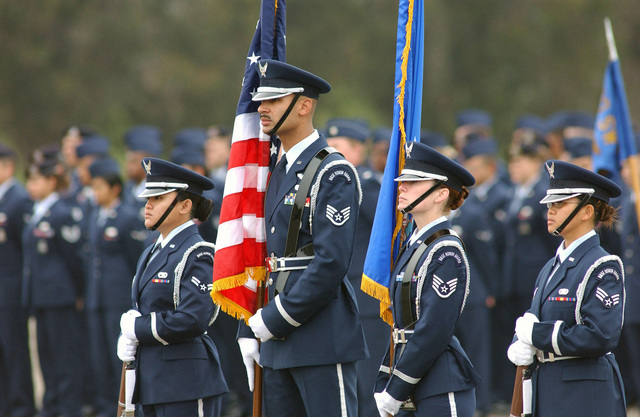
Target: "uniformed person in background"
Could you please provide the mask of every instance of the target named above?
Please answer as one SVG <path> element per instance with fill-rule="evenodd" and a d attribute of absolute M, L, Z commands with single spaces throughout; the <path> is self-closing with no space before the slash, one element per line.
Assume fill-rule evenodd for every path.
<path fill-rule="evenodd" d="M 594 229 L 597 223 L 601 222 L 610 227 L 616 218 L 616 210 L 607 203 L 622 193 L 620 187 L 612 181 L 583 168 L 558 160 L 549 160 L 545 164 L 550 179 L 546 196 L 539 202 L 548 206 L 548 221 L 537 226 L 551 234 L 558 235 L 564 239 L 557 249 L 556 254 L 542 268 L 536 280 L 530 309 L 515 322 L 515 338 L 508 350 L 508 357 L 516 366 L 528 366 L 532 373 L 532 411 L 534 417 L 580 416 L 625 417 L 626 413 L 623 383 L 615 358 L 611 352 L 618 344 L 623 324 L 625 300 L 625 281 L 622 262 L 618 256 L 608 254 L 599 244 L 599 239 Z"/>
<path fill-rule="evenodd" d="M 468 189 L 475 181 L 472 175 L 460 165 L 430 147 L 418 142 L 409 142 L 406 147 L 406 162 L 398 181 L 398 210 L 411 214 L 415 223 L 415 230 L 396 259 L 391 275 L 390 286 L 391 309 L 394 323 L 393 340 L 393 363 L 390 348 L 383 359 L 375 386 L 375 398 L 380 416 L 397 415 L 403 408 L 408 412 L 403 415 L 438 417 L 472 417 L 476 409 L 475 388 L 481 379 L 473 367 L 454 332 L 469 293 L 470 269 L 463 243 L 458 235 L 451 230 L 451 224 L 446 217 L 451 211 L 459 208 L 469 194 Z"/>
<path fill-rule="evenodd" d="M 373 130 L 372 137 L 373 142 L 369 156 L 369 166 L 374 173 L 377 180 L 381 184 L 389 151 L 392 129 L 386 126 L 382 126 Z"/>
<path fill-rule="evenodd" d="M 357 363 L 358 384 L 358 415 L 363 416 L 370 416 L 376 414 L 376 406 L 371 389 L 371 381 L 375 380 L 379 366 L 379 359 L 383 356 L 388 343 L 390 328 L 380 317 L 380 309 L 378 301 L 361 290 L 361 282 L 366 254 L 369 243 L 379 193 L 381 184 L 376 177 L 374 171 L 366 165 L 367 157 L 367 149 L 371 135 L 366 122 L 356 119 L 335 118 L 328 121 L 325 130 L 328 145 L 341 152 L 347 161 L 356 166 L 362 189 L 362 202 L 359 209 L 355 238 L 351 263 L 347 275 L 356 293 L 356 297 L 368 348 L 370 352 L 370 358 L 362 360 Z"/>
<path fill-rule="evenodd" d="M 28 312 L 21 304 L 23 255 L 22 250 L 22 234 L 32 210 L 32 203 L 26 191 L 15 177 L 17 156 L 14 150 L 0 143 L 0 375 L 0 415 L 5 416 L 24 417 L 33 416 L 35 413 L 28 340 Z"/>
<path fill-rule="evenodd" d="M 486 110 L 470 108 L 459 111 L 456 115 L 456 128 L 453 134 L 453 146 L 458 154 L 466 145 L 471 135 L 483 138 L 492 137 L 493 135 L 493 117 Z"/>
<path fill-rule="evenodd" d="M 203 241 L 193 220 L 205 221 L 211 210 L 211 201 L 203 197 L 203 191 L 213 188 L 212 180 L 169 162 L 154 158 L 144 158 L 142 162 L 146 175 L 145 189 L 139 196 L 148 200 L 145 206 L 145 226 L 160 233 L 157 241 L 146 249 L 139 258 L 132 286 L 132 309 L 122 315 L 120 322 L 121 335 L 118 341 L 118 357 L 125 362 L 136 361 L 136 380 L 133 402 L 139 405 L 144 417 L 165 416 L 201 416 L 216 417 L 220 415 L 221 397 L 227 390 L 216 346 L 205 331 L 218 312 L 209 295 L 212 285 L 214 248 L 212 244 Z"/>
<path fill-rule="evenodd" d="M 219 189 L 221 194 L 223 192 L 225 183 L 231 146 L 231 132 L 226 128 L 222 126 L 210 126 L 207 130 L 207 138 L 205 142 L 204 152 L 205 160 L 205 165 L 207 172 L 207 176 L 213 180 L 215 186 L 214 189 Z"/>
<path fill-rule="evenodd" d="M 76 194 L 82 189 L 78 177 L 77 169 L 78 165 L 78 160 L 76 148 L 83 143 L 85 138 L 96 134 L 94 130 L 88 126 L 78 125 L 72 125 L 64 130 L 61 141 L 61 154 L 63 163 L 68 176 L 69 187 L 61 195 L 65 200 L 74 199 Z"/>
<path fill-rule="evenodd" d="M 626 298 L 630 301 L 625 304 L 624 325 L 619 346 L 614 352 L 624 379 L 627 404 L 637 403 L 640 399 L 640 303 L 636 301 L 640 299 L 640 233 L 636 208 L 639 197 L 634 189 L 631 176 L 630 159 L 622 161 L 621 176 L 624 182 L 624 191 L 620 211 L 620 221 L 619 234 L 621 246 L 621 257 L 624 265 Z M 640 158 L 637 154 L 630 157 L 635 159 L 635 164 L 640 164 Z M 636 134 L 636 144 L 640 144 L 640 134 Z"/>
<path fill-rule="evenodd" d="M 57 152 L 48 154 L 40 151 L 34 155 L 34 161 L 29 167 L 27 185 L 28 192 L 35 202 L 30 220 L 23 233 L 23 247 L 24 261 L 22 301 L 36 319 L 39 360 L 45 385 L 41 416 L 48 417 L 62 415 L 66 417 L 81 417 L 83 383 L 82 376 L 82 366 L 78 366 L 78 359 L 82 358 L 81 317 L 84 301 L 83 263 L 81 257 L 81 229 L 72 215 L 72 209 L 59 197 L 58 190 L 65 189 L 65 173 Z"/>
<path fill-rule="evenodd" d="M 146 157 L 159 157 L 162 153 L 163 149 L 160 129 L 154 126 L 144 125 L 141 125 L 132 127 L 126 131 L 124 136 L 125 150 L 125 174 L 126 180 L 123 192 L 123 201 L 127 204 L 133 205 L 142 210 L 146 201 L 138 196 L 144 190 L 145 172 L 141 165 L 142 159 Z"/>
<path fill-rule="evenodd" d="M 134 207 L 123 203 L 121 199 L 123 186 L 119 165 L 115 160 L 109 158 L 96 161 L 89 166 L 90 182 L 96 206 L 90 215 L 88 221 L 88 245 L 90 249 L 88 259 L 88 275 L 85 301 L 92 373 L 96 394 L 95 403 L 97 416 L 114 416 L 117 408 L 116 400 L 120 382 L 121 363 L 117 356 L 116 345 L 120 331 L 119 322 L 121 315 L 129 309 L 131 304 L 131 280 L 135 273 L 137 260 L 144 248 L 144 242 L 147 232 Z"/>
<path fill-rule="evenodd" d="M 265 134 L 280 136 L 284 153 L 273 172 L 266 193 L 265 213 L 267 252 L 269 256 L 268 304 L 249 319 L 249 328 L 241 324 L 238 340 L 252 385 L 254 362 L 258 357 L 264 373 L 264 404 L 267 416 L 358 416 L 356 361 L 367 358 L 368 354 L 353 287 L 346 276 L 352 255 L 362 191 L 356 169 L 339 154 L 331 152 L 324 137 L 313 127 L 313 117 L 320 94 L 327 93 L 332 89 L 326 81 L 310 73 L 280 61 L 260 60 L 256 67 L 260 75 L 260 86 L 252 100 L 261 101 L 259 108 L 262 130 Z M 292 210 L 301 211 L 300 220 L 290 223 Z M 258 354 L 258 342 L 254 337 L 263 341 Z"/>
<path fill-rule="evenodd" d="M 565 139 L 564 144 L 565 150 L 567 154 L 565 158 L 569 162 L 573 164 L 589 170 L 593 170 L 593 160 L 592 156 L 594 144 L 594 140 L 586 137 L 573 137 L 575 138 Z"/>
<path fill-rule="evenodd" d="M 491 311 L 495 306 L 497 293 L 500 281 L 503 225 L 499 218 L 509 197 L 509 189 L 497 176 L 497 144 L 492 138 L 472 140 L 461 150 L 464 158 L 463 166 L 474 176 L 476 182 L 463 206 L 452 212 L 451 221 L 454 229 L 466 244 L 469 263 L 472 274 L 469 297 L 455 333 L 467 352 L 476 369 L 484 380 L 476 389 L 476 407 L 480 415 L 487 415 L 492 409 L 492 340 Z"/>
<path fill-rule="evenodd" d="M 512 324 L 530 305 L 531 295 L 537 275 L 540 269 L 553 254 L 560 240 L 537 226 L 546 222 L 546 208 L 539 204 L 547 189 L 548 179 L 543 173 L 544 162 L 549 151 L 543 136 L 534 130 L 529 130 L 527 134 L 520 137 L 519 141 L 513 142 L 509 150 L 510 157 L 508 168 L 514 187 L 506 211 L 504 231 L 504 243 L 502 279 L 492 322 L 495 324 L 497 346 L 494 346 L 495 382 L 497 400 L 510 404 L 513 387 L 513 368 L 503 354 L 509 345 L 512 337 Z"/>

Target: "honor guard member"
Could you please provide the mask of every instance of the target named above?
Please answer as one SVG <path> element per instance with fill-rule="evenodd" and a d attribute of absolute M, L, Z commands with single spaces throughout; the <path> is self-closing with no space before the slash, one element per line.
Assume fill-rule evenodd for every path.
<path fill-rule="evenodd" d="M 0 372 L 3 376 L 0 380 L 0 415 L 5 416 L 27 417 L 35 414 L 28 341 L 28 311 L 20 304 L 23 260 L 22 245 L 22 234 L 32 209 L 32 204 L 26 191 L 14 176 L 16 168 L 17 159 L 16 152 L 0 143 Z"/>
<path fill-rule="evenodd" d="M 359 211 L 356 229 L 356 234 L 351 262 L 347 275 L 355 290 L 359 309 L 370 357 L 357 363 L 358 387 L 358 415 L 363 416 L 371 416 L 376 414 L 376 405 L 371 390 L 371 381 L 375 380 L 379 366 L 379 359 L 383 356 L 388 343 L 389 327 L 380 317 L 380 305 L 378 301 L 361 290 L 361 282 L 366 254 L 369 242 L 381 184 L 376 177 L 374 171 L 365 165 L 366 161 L 366 146 L 371 134 L 365 122 L 357 119 L 332 119 L 327 123 L 326 130 L 327 143 L 344 155 L 347 160 L 356 167 L 361 183 L 363 198 Z"/>
<path fill-rule="evenodd" d="M 147 232 L 134 207 L 124 204 L 121 199 L 123 185 L 118 163 L 112 159 L 101 159 L 89 165 L 90 182 L 97 207 L 92 212 L 88 220 L 89 268 L 85 301 L 90 347 L 91 364 L 96 392 L 96 415 L 109 416 L 116 414 L 117 403 L 113 400 L 117 397 L 122 365 L 117 355 L 116 346 L 120 331 L 119 318 L 131 307 L 131 281 L 136 271 L 137 260 L 144 248 L 144 242 Z"/>
<path fill-rule="evenodd" d="M 81 229 L 73 217 L 71 208 L 59 197 L 58 190 L 65 188 L 64 169 L 56 154 L 39 158 L 28 168 L 27 191 L 35 202 L 30 220 L 23 232 L 23 253 L 24 257 L 22 301 L 37 321 L 37 338 L 39 359 L 45 386 L 41 415 L 47 417 L 54 416 L 77 417 L 81 416 L 83 384 L 82 367 L 77 365 L 79 361 L 83 363 L 81 330 L 82 326 L 80 312 L 83 308 L 84 296 L 83 262 L 81 256 Z"/>
<path fill-rule="evenodd" d="M 477 410 L 482 414 L 488 414 L 492 408 L 491 388 L 492 374 L 491 311 L 495 305 L 495 295 L 499 286 L 501 266 L 500 249 L 500 237 L 503 233 L 502 222 L 497 219 L 504 209 L 509 193 L 508 187 L 499 180 L 497 173 L 497 144 L 493 138 L 473 140 L 462 149 L 463 165 L 475 178 L 476 182 L 463 206 L 452 212 L 451 221 L 454 229 L 466 244 L 469 264 L 473 277 L 470 286 L 470 293 L 455 333 L 466 348 L 469 357 L 484 381 L 476 389 Z"/>
<path fill-rule="evenodd" d="M 279 61 L 263 60 L 256 65 L 260 75 L 260 85 L 252 100 L 261 101 L 259 109 L 262 131 L 270 135 L 278 134 L 285 152 L 272 174 L 266 193 L 265 213 L 269 275 L 268 286 L 268 304 L 249 319 L 250 330 L 241 323 L 239 342 L 251 385 L 254 362 L 258 349 L 257 337 L 263 342 L 260 348 L 259 361 L 264 370 L 264 403 L 267 416 L 357 416 L 356 377 L 356 361 L 367 358 L 368 354 L 354 290 L 347 277 L 352 254 L 362 192 L 356 169 L 339 154 L 328 148 L 325 138 L 313 128 L 313 117 L 319 95 L 330 91 L 330 85 L 322 79 L 303 70 Z"/>
<path fill-rule="evenodd" d="M 611 226 L 616 216 L 616 210 L 608 204 L 609 200 L 621 194 L 621 189 L 613 182 L 593 172 L 563 161 L 551 160 L 545 163 L 549 178 L 549 185 L 545 196 L 540 202 L 548 207 L 547 231 L 564 239 L 551 259 L 541 269 L 532 292 L 533 298 L 530 309 L 516 321 L 514 339 L 508 350 L 508 357 L 516 366 L 528 366 L 532 374 L 532 412 L 534 417 L 550 417 L 593 416 L 622 417 L 626 415 L 623 385 L 618 366 L 611 350 L 617 346 L 623 325 L 625 298 L 625 280 L 622 262 L 618 256 L 608 254 L 600 245 L 594 229 L 599 221 Z"/>
<path fill-rule="evenodd" d="M 513 368 L 503 354 L 510 344 L 513 335 L 511 331 L 513 323 L 530 305 L 531 295 L 538 272 L 555 251 L 561 240 L 541 229 L 538 225 L 546 223 L 546 208 L 538 203 L 545 195 L 549 179 L 544 173 L 544 162 L 547 158 L 549 150 L 543 136 L 532 128 L 512 143 L 509 152 L 508 168 L 513 187 L 506 209 L 504 227 L 504 244 L 502 277 L 497 296 L 493 319 L 496 340 L 494 361 L 496 400 L 510 404 L 513 388 Z"/>
<path fill-rule="evenodd" d="M 211 201 L 203 197 L 203 192 L 212 188 L 213 184 L 209 179 L 170 162 L 154 158 L 144 158 L 142 162 L 146 175 L 145 189 L 139 197 L 148 199 L 145 208 L 145 226 L 160 233 L 157 241 L 146 249 L 139 258 L 132 286 L 133 309 L 123 314 L 120 321 L 121 335 L 118 341 L 118 356 L 123 362 L 136 362 L 136 379 L 133 402 L 139 405 L 145 417 L 164 416 L 203 416 L 216 417 L 220 415 L 221 396 L 227 392 L 216 346 L 206 331 L 218 312 L 209 294 L 212 286 L 214 247 L 199 235 L 194 220 L 205 221 L 211 210 Z"/>
<path fill-rule="evenodd" d="M 125 183 L 123 194 L 123 199 L 126 204 L 133 205 L 142 212 L 144 211 L 145 199 L 138 197 L 144 190 L 145 172 L 141 165 L 142 159 L 146 157 L 159 157 L 162 153 L 163 149 L 160 129 L 154 126 L 142 125 L 132 127 L 126 131 L 124 136 L 125 150 L 125 172 L 127 180 Z"/>
<path fill-rule="evenodd" d="M 414 416 L 473 416 L 475 409 L 475 388 L 481 380 L 468 358 L 454 332 L 469 293 L 470 272 L 464 245 L 445 216 L 462 205 L 468 194 L 468 189 L 475 181 L 472 175 L 457 163 L 420 142 L 409 142 L 406 146 L 406 163 L 398 180 L 398 209 L 405 214 L 411 213 L 416 226 L 414 232 L 400 253 L 393 266 L 390 283 L 391 310 L 393 315 L 393 361 L 390 346 L 382 362 L 375 387 L 375 396 L 380 416 L 395 415 L 401 410 L 412 411 Z"/>
<path fill-rule="evenodd" d="M 69 176 L 69 186 L 62 196 L 65 200 L 74 199 L 76 194 L 82 189 L 78 177 L 77 169 L 78 165 L 78 160 L 76 151 L 77 147 L 83 143 L 85 138 L 96 134 L 93 129 L 87 126 L 77 125 L 72 125 L 65 129 L 62 135 L 61 146 L 61 154 L 64 166 Z"/>

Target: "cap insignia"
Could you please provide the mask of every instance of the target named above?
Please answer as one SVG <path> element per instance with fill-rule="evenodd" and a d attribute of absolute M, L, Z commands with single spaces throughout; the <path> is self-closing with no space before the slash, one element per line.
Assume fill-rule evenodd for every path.
<path fill-rule="evenodd" d="M 143 165 L 147 175 L 151 175 L 151 161 L 148 161 L 148 163 L 145 163 L 145 161 L 143 161 Z"/>
<path fill-rule="evenodd" d="M 545 165 L 546 168 L 548 172 L 551 179 L 555 178 L 554 177 L 554 162 L 552 162 L 550 166 L 546 164 Z"/>
<path fill-rule="evenodd" d="M 410 158 L 410 157 L 414 143 L 415 142 L 409 142 L 405 143 L 405 150 L 406 158 Z"/>
<path fill-rule="evenodd" d="M 266 77 L 266 75 L 268 64 L 266 61 L 262 66 L 259 62 L 258 65 L 261 78 L 262 77 Z"/>

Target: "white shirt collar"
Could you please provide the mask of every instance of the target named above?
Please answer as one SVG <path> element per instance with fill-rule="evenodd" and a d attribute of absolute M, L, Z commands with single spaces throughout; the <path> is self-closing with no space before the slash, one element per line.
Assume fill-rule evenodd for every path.
<path fill-rule="evenodd" d="M 162 238 L 162 234 L 161 236 L 160 234 L 157 240 L 155 244 L 160 243 L 162 246 L 163 249 L 171 240 L 174 237 L 183 230 L 194 224 L 193 220 L 190 220 L 175 228 L 169 233 L 165 239 Z"/>
<path fill-rule="evenodd" d="M 0 185 L 0 200 L 4 197 L 6 193 L 9 189 L 16 181 L 14 177 L 11 177 L 1 184 Z"/>
<path fill-rule="evenodd" d="M 41 200 L 35 202 L 33 210 L 33 215 L 30 223 L 37 223 L 46 213 L 54 203 L 58 201 L 59 197 L 58 192 L 53 192 L 48 196 Z"/>
<path fill-rule="evenodd" d="M 447 218 L 443 216 L 431 222 L 419 230 L 415 231 L 414 232 L 410 238 L 409 242 L 409 246 L 416 242 L 419 238 L 431 228 L 435 226 L 440 223 L 447 221 Z"/>
<path fill-rule="evenodd" d="M 296 144 L 288 151 L 282 154 L 287 155 L 287 159 L 286 172 L 288 173 L 289 170 L 294 163 L 303 152 L 307 148 L 314 142 L 319 138 L 319 134 L 317 130 L 314 130 L 309 136 Z"/>
<path fill-rule="evenodd" d="M 592 230 L 573 242 L 570 246 L 564 249 L 564 241 L 561 243 L 556 252 L 556 255 L 559 256 L 560 262 L 564 262 L 577 247 L 584 242 L 596 234 L 595 230 Z"/>

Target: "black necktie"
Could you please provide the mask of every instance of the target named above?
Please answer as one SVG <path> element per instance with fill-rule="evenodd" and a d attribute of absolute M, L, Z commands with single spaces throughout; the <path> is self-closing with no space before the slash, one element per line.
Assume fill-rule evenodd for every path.
<path fill-rule="evenodd" d="M 156 243 L 149 255 L 148 262 L 147 260 L 147 265 L 148 265 L 161 249 L 161 245 L 160 243 Z"/>
<path fill-rule="evenodd" d="M 272 174 L 273 178 L 272 178 L 274 189 L 277 192 L 281 183 L 282 183 L 284 178 L 286 174 L 286 170 L 287 160 L 286 155 L 283 155 L 278 163 L 275 168 Z"/>

